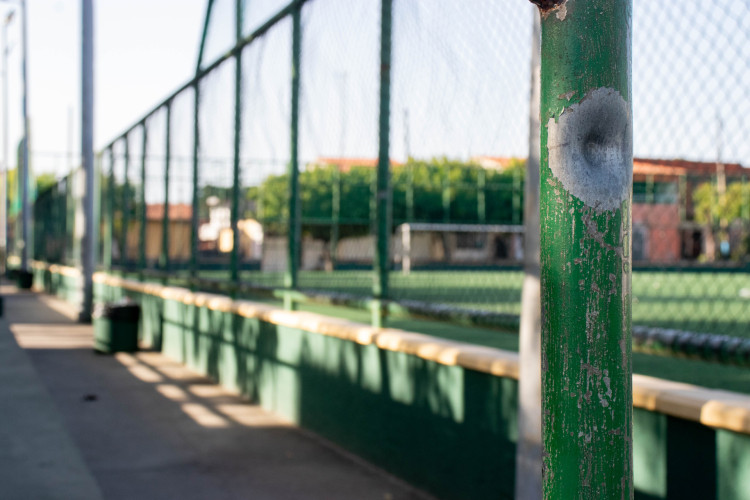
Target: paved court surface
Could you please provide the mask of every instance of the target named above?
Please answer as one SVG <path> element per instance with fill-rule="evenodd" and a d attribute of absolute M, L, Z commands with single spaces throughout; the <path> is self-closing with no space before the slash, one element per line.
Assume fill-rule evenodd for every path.
<path fill-rule="evenodd" d="M 321 499 L 388 500 L 432 498 L 367 463 L 255 406 L 157 353 L 101 355 L 92 352 L 92 327 L 75 324 L 72 306 L 48 296 L 17 292 L 11 287 L 1 287 L 6 315 L 0 323 L 0 396 L 3 426 L 0 436 L 0 498 L 123 499 Z"/>

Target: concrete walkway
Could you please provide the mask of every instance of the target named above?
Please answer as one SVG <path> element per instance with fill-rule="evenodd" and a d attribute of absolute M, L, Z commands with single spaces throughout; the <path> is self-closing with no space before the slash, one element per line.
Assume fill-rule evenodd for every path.
<path fill-rule="evenodd" d="M 251 404 L 157 353 L 98 355 L 92 351 L 92 328 L 74 323 L 75 310 L 66 303 L 53 298 L 2 287 L 6 313 L 0 325 L 0 403 L 3 432 L 0 436 L 0 498 L 121 499 L 325 499 L 370 500 L 425 499 L 430 497 L 328 443 Z"/>

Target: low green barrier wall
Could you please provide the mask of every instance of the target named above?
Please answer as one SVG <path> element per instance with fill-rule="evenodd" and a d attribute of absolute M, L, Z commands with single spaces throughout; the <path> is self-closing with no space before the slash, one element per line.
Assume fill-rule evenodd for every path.
<path fill-rule="evenodd" d="M 142 342 L 247 395 L 250 399 L 443 499 L 513 499 L 517 389 L 517 358 L 515 354 L 396 330 L 382 330 L 309 313 L 282 311 L 270 306 L 128 280 L 98 273 L 96 280 L 96 300 L 115 300 L 127 295 L 142 305 Z M 750 500 L 750 397 L 635 375 L 634 380 L 634 461 L 636 498 Z M 74 272 L 48 269 L 64 277 L 43 282 L 37 273 L 37 287 L 56 282 L 56 293 L 68 298 L 76 295 L 65 288 L 78 285 Z"/>

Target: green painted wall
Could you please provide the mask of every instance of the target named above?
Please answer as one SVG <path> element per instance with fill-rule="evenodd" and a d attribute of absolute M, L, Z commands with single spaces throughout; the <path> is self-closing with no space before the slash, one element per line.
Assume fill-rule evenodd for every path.
<path fill-rule="evenodd" d="M 515 419 L 516 381 L 442 365 L 401 353 L 383 351 L 372 345 L 364 346 L 351 342 L 165 300 L 163 323 L 163 349 L 165 353 L 214 378 L 226 386 L 239 390 L 268 409 L 281 414 L 303 427 L 313 431 L 420 487 L 431 491 L 443 498 L 512 498 L 516 431 Z"/>

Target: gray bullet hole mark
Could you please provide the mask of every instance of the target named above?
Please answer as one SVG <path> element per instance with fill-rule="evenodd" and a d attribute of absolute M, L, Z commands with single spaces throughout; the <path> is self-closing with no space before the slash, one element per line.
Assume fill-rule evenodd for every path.
<path fill-rule="evenodd" d="M 548 147 L 550 169 L 566 190 L 589 206 L 598 210 L 616 210 L 629 196 L 629 181 L 632 176 L 632 130 L 629 105 L 616 90 L 609 88 L 598 88 L 588 92 L 581 101 L 564 109 L 557 121 L 552 117 L 548 122 Z"/>

